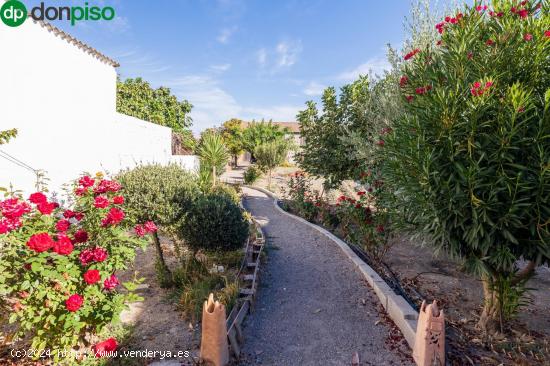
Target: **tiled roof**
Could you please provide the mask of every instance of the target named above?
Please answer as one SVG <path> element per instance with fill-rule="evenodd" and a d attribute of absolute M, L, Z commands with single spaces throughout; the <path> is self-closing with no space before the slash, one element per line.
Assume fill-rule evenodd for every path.
<path fill-rule="evenodd" d="M 119 63 L 103 54 L 97 50 L 81 41 L 80 41 L 67 33 L 47 22 L 39 20 L 35 20 L 29 16 L 29 19 L 38 24 L 42 27 L 51 32 L 56 36 L 75 46 L 91 56 L 108 65 L 115 67 L 119 67 L 121 65 Z"/>

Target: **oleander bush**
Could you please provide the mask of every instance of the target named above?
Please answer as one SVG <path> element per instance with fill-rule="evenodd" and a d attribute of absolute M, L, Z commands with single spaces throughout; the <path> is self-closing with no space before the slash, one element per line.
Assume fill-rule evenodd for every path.
<path fill-rule="evenodd" d="M 37 358 L 42 350 L 51 350 L 45 355 L 52 357 L 57 364 L 64 356 L 54 350 L 78 349 L 85 352 L 91 344 L 94 353 L 116 350 L 117 342 L 113 337 L 98 343 L 98 334 L 110 324 L 117 321 L 127 303 L 139 299 L 131 292 L 134 286 L 131 282 L 124 284 L 127 290 L 121 292 L 116 272 L 126 269 L 134 259 L 138 248 L 144 249 L 147 243 L 145 236 L 157 230 L 154 222 L 140 222 L 137 226 L 125 213 L 126 198 L 120 192 L 121 186 L 117 181 L 104 179 L 99 175 L 94 178 L 84 175 L 75 184 L 69 198 L 75 204 L 69 208 L 64 208 L 51 201 L 41 192 L 33 193 L 27 200 L 17 196 L 10 196 L 0 202 L 0 301 L 2 316 L 8 316 L 8 321 L 15 326 L 15 338 L 30 339 Z"/>
<path fill-rule="evenodd" d="M 248 236 L 248 230 L 249 226 L 239 206 L 230 198 L 227 195 L 210 194 L 200 196 L 194 201 L 188 214 L 180 223 L 179 235 L 191 249 L 196 250 L 202 249 L 211 251 L 212 250 L 229 251 L 242 247 Z"/>
<path fill-rule="evenodd" d="M 480 277 L 483 284 L 485 302 L 479 325 L 483 329 L 489 329 L 506 319 L 510 300 L 533 273 L 534 267 L 550 261 L 550 97 L 550 5 L 548 1 L 493 0 L 486 5 L 477 3 L 450 14 L 435 27 L 441 40 L 408 50 L 400 83 L 405 113 L 397 119 L 382 148 L 387 159 L 382 169 L 385 182 L 394 188 L 397 207 L 407 224 L 411 225 L 434 245 L 462 261 L 468 271 Z M 529 264 L 520 270 L 517 266 L 518 259 L 524 259 Z"/>

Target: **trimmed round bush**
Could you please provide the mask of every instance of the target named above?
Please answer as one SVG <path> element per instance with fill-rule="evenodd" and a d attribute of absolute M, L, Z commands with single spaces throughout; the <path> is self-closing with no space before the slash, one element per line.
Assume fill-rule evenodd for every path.
<path fill-rule="evenodd" d="M 248 235 L 249 225 L 238 205 L 225 195 L 217 195 L 213 194 L 199 197 L 193 204 L 189 213 L 181 222 L 179 233 L 182 239 L 184 239 L 187 245 L 194 250 L 204 249 L 205 250 L 219 250 L 228 251 L 237 249 L 242 247 Z"/>
<path fill-rule="evenodd" d="M 192 174 L 177 165 L 162 166 L 157 164 L 141 166 L 118 175 L 117 179 L 122 184 L 122 188 L 130 214 L 138 220 L 145 221 L 152 220 L 166 230 L 178 224 L 181 218 L 189 209 L 193 200 L 200 194 L 195 178 Z"/>
<path fill-rule="evenodd" d="M 239 193 L 238 189 L 241 189 L 227 184 L 219 184 L 217 185 L 211 189 L 210 193 L 211 195 L 224 196 L 228 198 L 232 201 L 238 205 L 239 204 L 241 199 Z"/>

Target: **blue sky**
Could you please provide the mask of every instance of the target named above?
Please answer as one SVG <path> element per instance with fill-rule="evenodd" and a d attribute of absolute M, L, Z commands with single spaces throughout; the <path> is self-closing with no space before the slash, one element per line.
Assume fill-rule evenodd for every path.
<path fill-rule="evenodd" d="M 122 78 L 141 76 L 155 86 L 169 86 L 178 97 L 188 99 L 194 106 L 192 113 L 194 133 L 233 117 L 244 119 L 271 119 L 279 121 L 291 121 L 307 100 L 316 100 L 325 86 L 340 86 L 369 71 L 380 72 L 388 66 L 385 60 L 385 46 L 389 43 L 399 47 L 404 37 L 403 23 L 411 8 L 408 0 L 376 1 L 372 0 L 154 0 L 88 0 L 90 5 L 114 6 L 118 18 L 109 22 L 82 22 L 73 27 L 65 21 L 55 24 L 121 63 L 118 71 Z M 82 5 L 84 0 L 45 0 L 46 6 Z M 29 7 L 40 1 L 24 1 Z"/>

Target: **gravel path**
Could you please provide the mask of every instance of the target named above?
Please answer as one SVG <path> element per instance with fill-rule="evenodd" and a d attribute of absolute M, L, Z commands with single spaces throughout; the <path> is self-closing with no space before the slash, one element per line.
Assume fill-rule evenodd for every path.
<path fill-rule="evenodd" d="M 402 359 L 386 347 L 386 340 L 391 330 L 381 319 L 378 312 L 378 302 L 361 275 L 357 272 L 351 262 L 332 241 L 313 229 L 277 211 L 273 206 L 272 200 L 259 191 L 243 188 L 246 195 L 245 206 L 264 228 L 270 244 L 267 264 L 263 272 L 255 312 L 246 319 L 244 333 L 245 337 L 244 356 L 240 365 L 350 365 L 353 353 L 358 352 L 362 365 L 410 365 L 408 361 Z"/>

